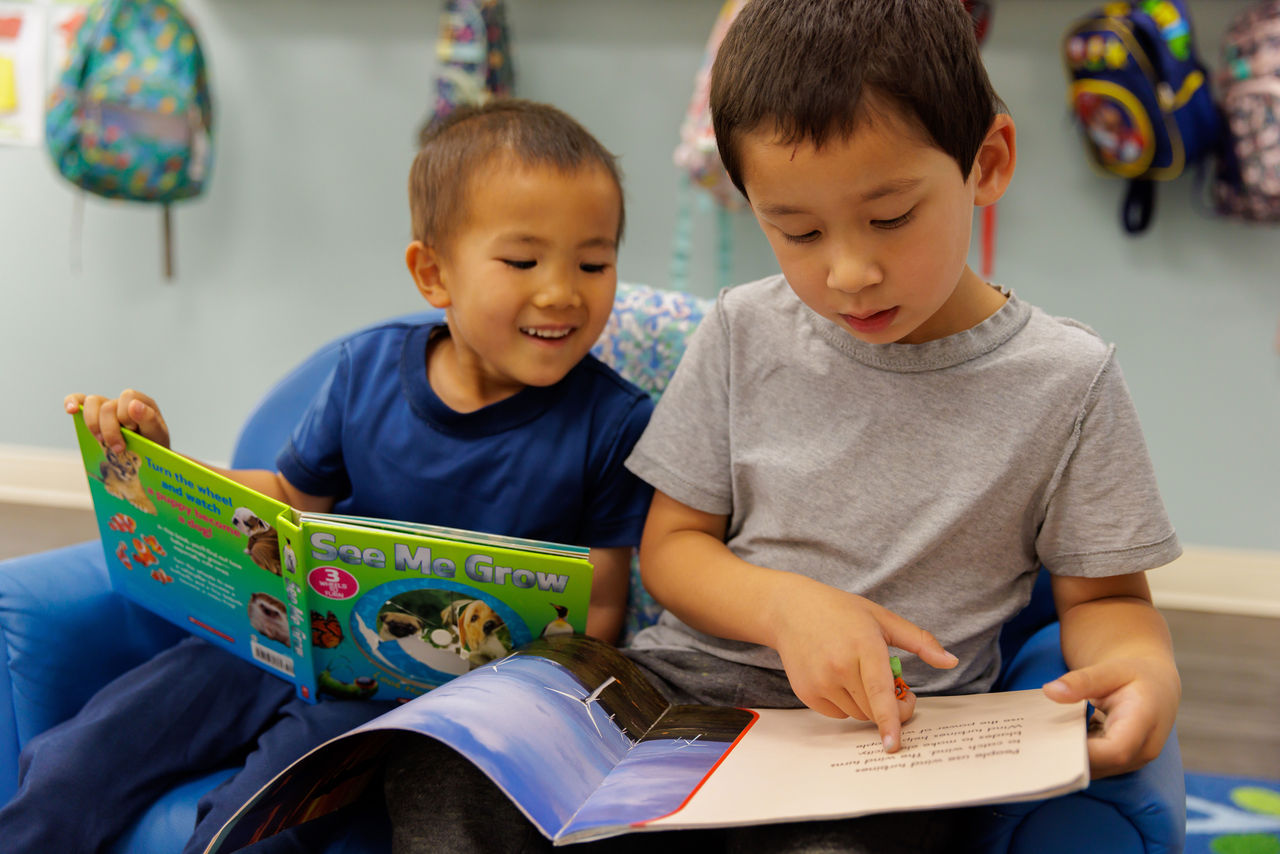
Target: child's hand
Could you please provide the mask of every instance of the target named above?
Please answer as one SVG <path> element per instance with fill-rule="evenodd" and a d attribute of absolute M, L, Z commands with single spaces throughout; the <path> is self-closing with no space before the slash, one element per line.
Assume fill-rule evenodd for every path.
<path fill-rule="evenodd" d="M 875 721 L 887 752 L 898 750 L 901 724 L 914 713 L 915 695 L 909 692 L 903 701 L 895 698 L 888 645 L 913 653 L 935 668 L 948 669 L 957 665 L 956 657 L 946 651 L 931 634 L 867 599 L 805 579 L 798 579 L 794 595 L 783 605 L 774 643 L 796 696 L 809 707 L 825 715 Z"/>
<path fill-rule="evenodd" d="M 72 415 L 83 407 L 85 423 L 90 432 L 103 447 L 121 453 L 125 448 L 121 428 L 128 428 L 165 447 L 169 447 L 169 431 L 156 403 L 149 396 L 131 389 L 125 389 L 117 398 L 111 399 L 96 395 L 71 394 L 64 399 L 64 409 Z"/>
<path fill-rule="evenodd" d="M 1095 779 L 1135 770 L 1157 757 L 1172 729 L 1180 696 L 1180 679 L 1170 662 L 1148 658 L 1118 658 L 1072 671 L 1044 686 L 1045 694 L 1055 701 L 1066 703 L 1087 699 L 1102 713 L 1103 721 L 1100 731 L 1091 731 L 1088 742 L 1091 776 Z"/>

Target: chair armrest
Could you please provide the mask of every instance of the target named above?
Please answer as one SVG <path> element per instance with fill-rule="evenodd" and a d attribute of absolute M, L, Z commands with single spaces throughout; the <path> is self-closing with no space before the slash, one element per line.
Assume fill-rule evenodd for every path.
<path fill-rule="evenodd" d="M 1056 798 L 992 807 L 993 826 L 985 829 L 990 835 L 987 850 L 1025 854 L 1070 854 L 1084 850 L 1099 854 L 1130 852 L 1137 854 L 1163 854 L 1182 851 L 1185 840 L 1185 781 L 1176 729 L 1170 736 L 1158 758 L 1135 772 L 1094 781 L 1085 790 Z M 1053 623 L 1032 634 L 1005 665 L 996 690 L 1034 689 L 1067 671 L 1061 654 L 1059 624 Z"/>
<path fill-rule="evenodd" d="M 185 632 L 122 598 L 111 591 L 101 543 L 94 541 L 0 562 L 0 804 L 10 799 L 17 785 L 17 755 L 30 738 L 72 716 L 102 685 L 185 636 Z"/>

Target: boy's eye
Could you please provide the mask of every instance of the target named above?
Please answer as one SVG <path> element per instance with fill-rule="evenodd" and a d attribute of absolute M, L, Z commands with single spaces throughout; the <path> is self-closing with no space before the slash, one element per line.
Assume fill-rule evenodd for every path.
<path fill-rule="evenodd" d="M 534 268 L 537 262 L 532 260 L 501 259 L 504 264 L 513 268 L 521 270 L 526 270 Z"/>
<path fill-rule="evenodd" d="M 787 242 L 801 244 L 812 242 L 820 237 L 820 231 L 814 230 L 804 234 L 798 235 L 793 235 L 783 232 L 783 236 Z"/>
<path fill-rule="evenodd" d="M 876 228 L 885 229 L 893 229 L 901 227 L 908 223 L 912 218 L 914 212 L 914 208 L 901 215 L 901 216 L 892 219 L 884 220 L 872 220 L 871 224 Z"/>
<path fill-rule="evenodd" d="M 580 263 L 580 268 L 583 272 L 591 274 L 596 274 L 604 272 L 608 267 L 610 265 L 604 264 Z"/>

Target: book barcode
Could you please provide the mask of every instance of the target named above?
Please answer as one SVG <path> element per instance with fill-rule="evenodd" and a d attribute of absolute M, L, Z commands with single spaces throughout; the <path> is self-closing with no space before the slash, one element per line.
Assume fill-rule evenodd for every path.
<path fill-rule="evenodd" d="M 283 672 L 290 676 L 294 676 L 294 664 L 290 656 L 277 652 L 266 647 L 253 638 L 251 642 L 252 655 L 256 661 Z"/>

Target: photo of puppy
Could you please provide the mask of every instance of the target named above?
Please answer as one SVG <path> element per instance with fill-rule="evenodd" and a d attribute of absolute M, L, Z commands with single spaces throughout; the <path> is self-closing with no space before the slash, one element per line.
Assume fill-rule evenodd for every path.
<path fill-rule="evenodd" d="M 286 608 L 283 602 L 266 593 L 257 592 L 252 595 L 247 607 L 250 623 L 254 629 L 265 637 L 287 646 L 289 645 L 289 629 Z"/>
<path fill-rule="evenodd" d="M 276 575 L 281 575 L 281 563 L 278 536 L 276 530 L 267 524 L 246 507 L 237 507 L 232 516 L 232 525 L 249 539 L 245 551 L 257 566 Z"/>
<path fill-rule="evenodd" d="M 478 599 L 455 600 L 442 610 L 441 617 L 445 627 L 456 634 L 460 647 L 460 654 L 475 666 L 503 657 L 510 652 L 497 633 L 505 626 L 504 621 L 488 604 Z"/>
<path fill-rule="evenodd" d="M 377 636 L 382 640 L 395 640 L 420 635 L 423 631 L 425 626 L 423 620 L 415 615 L 406 613 L 384 611 L 378 614 Z"/>
<path fill-rule="evenodd" d="M 137 509 L 148 514 L 155 515 L 157 510 L 153 502 L 146 496 L 139 477 L 141 458 L 135 453 L 128 450 L 118 454 L 108 448 L 105 459 L 99 463 L 99 479 L 109 495 L 127 501 Z"/>

